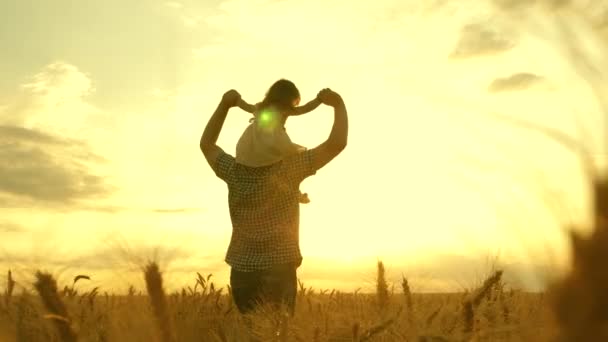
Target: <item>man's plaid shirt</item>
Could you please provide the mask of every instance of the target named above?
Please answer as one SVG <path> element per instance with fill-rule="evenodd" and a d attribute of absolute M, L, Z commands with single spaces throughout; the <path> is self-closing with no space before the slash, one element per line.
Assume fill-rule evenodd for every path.
<path fill-rule="evenodd" d="M 217 176 L 227 183 L 229 208 L 233 228 L 232 235 L 225 261 L 237 271 L 249 271 L 264 270 L 276 265 L 292 263 L 300 266 L 302 259 L 299 246 L 299 188 L 301 181 L 317 172 L 313 166 L 314 150 L 307 150 L 272 165 L 261 167 L 249 167 L 236 163 L 235 158 L 223 152 L 216 159 L 213 169 Z"/>

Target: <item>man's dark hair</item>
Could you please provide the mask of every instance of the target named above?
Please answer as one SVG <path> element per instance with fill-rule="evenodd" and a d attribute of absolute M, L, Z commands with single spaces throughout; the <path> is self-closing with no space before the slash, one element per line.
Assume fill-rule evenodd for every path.
<path fill-rule="evenodd" d="M 285 79 L 280 79 L 271 86 L 267 92 L 264 99 L 261 104 L 261 108 L 266 108 L 270 106 L 275 106 L 278 110 L 282 111 L 286 111 L 294 108 L 294 100 L 299 99 L 300 95 L 299 91 L 293 82 Z"/>

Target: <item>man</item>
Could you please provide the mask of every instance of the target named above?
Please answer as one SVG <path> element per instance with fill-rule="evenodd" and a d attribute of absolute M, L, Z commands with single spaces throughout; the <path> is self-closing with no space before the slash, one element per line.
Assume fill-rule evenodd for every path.
<path fill-rule="evenodd" d="M 231 267 L 230 282 L 235 303 L 241 313 L 247 313 L 254 309 L 256 304 L 261 301 L 275 305 L 285 304 L 293 315 L 297 288 L 296 271 L 302 260 L 299 245 L 299 185 L 307 177 L 313 175 L 341 152 L 347 146 L 348 124 L 346 108 L 340 95 L 328 89 L 323 89 L 317 96 L 321 103 L 334 107 L 334 124 L 327 140 L 315 148 L 301 152 L 268 166 L 250 167 L 236 163 L 235 158 L 222 150 L 216 143 L 229 109 L 238 105 L 241 95 L 234 90 L 227 91 L 209 121 L 200 140 L 200 147 L 207 161 L 218 177 L 227 183 L 229 208 L 233 228 L 231 240 L 226 256 L 226 261 Z"/>

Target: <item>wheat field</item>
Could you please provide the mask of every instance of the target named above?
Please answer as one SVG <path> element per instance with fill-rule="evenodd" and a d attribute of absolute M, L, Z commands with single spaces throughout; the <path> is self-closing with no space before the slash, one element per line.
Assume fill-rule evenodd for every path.
<path fill-rule="evenodd" d="M 566 276 L 548 287 L 545 293 L 528 293 L 509 288 L 502 278 L 503 270 L 494 270 L 477 288 L 461 293 L 426 294 L 412 292 L 408 280 L 404 277 L 399 284 L 389 284 L 386 279 L 384 263 L 378 261 L 375 293 L 345 293 L 333 290 L 314 290 L 300 281 L 295 313 L 292 317 L 262 305 L 256 312 L 242 317 L 234 307 L 229 288 L 217 288 L 210 275 L 196 274 L 191 283 L 178 292 L 168 293 L 164 290 L 162 273 L 155 262 L 148 263 L 141 272 L 146 284 L 145 294 L 131 287 L 127 295 L 109 294 L 99 287 L 82 293 L 77 289 L 79 284 L 91 278 L 87 275 L 76 275 L 72 284 L 60 286 L 51 274 L 37 271 L 32 289 L 23 285 L 21 293 L 15 293 L 16 281 L 8 270 L 5 292 L 0 303 L 0 341 L 188 341 L 417 341 L 608 341 L 608 275 L 603 264 L 608 258 L 608 182 L 597 182 L 594 188 L 595 218 L 593 233 L 585 238 L 572 233 L 572 268 Z"/>
<path fill-rule="evenodd" d="M 4 341 L 258 341 L 516 341 L 546 340 L 549 335 L 549 314 L 547 297 L 541 293 L 527 293 L 507 288 L 501 279 L 502 271 L 496 271 L 477 289 L 469 292 L 442 294 L 419 294 L 410 292 L 408 281 L 404 278 L 399 286 L 389 286 L 384 278 L 383 263 L 378 263 L 377 293 L 344 293 L 333 290 L 313 290 L 301 282 L 297 297 L 296 311 L 293 317 L 284 316 L 262 306 L 258 311 L 243 318 L 233 305 L 228 288 L 216 288 L 210 276 L 196 275 L 194 286 L 185 287 L 181 292 L 165 294 L 162 288 L 162 277 L 155 263 L 148 264 L 145 271 L 147 294 L 138 294 L 133 288 L 128 295 L 108 294 L 97 288 L 81 293 L 76 289 L 82 280 L 82 276 L 71 285 L 60 289 L 51 274 L 36 273 L 35 291 L 14 294 L 9 287 L 4 295 L 0 313 L 0 337 Z"/>

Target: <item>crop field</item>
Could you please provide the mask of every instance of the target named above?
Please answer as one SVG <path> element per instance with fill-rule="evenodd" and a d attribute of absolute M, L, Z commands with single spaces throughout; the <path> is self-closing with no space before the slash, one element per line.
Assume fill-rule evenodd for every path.
<path fill-rule="evenodd" d="M 176 293 L 166 294 L 162 290 L 162 277 L 155 263 L 148 264 L 145 271 L 147 295 L 137 293 L 133 288 L 128 295 L 110 295 L 97 288 L 83 293 L 77 291 L 78 283 L 87 281 L 81 276 L 72 284 L 61 289 L 50 274 L 40 273 L 36 275 L 35 291 L 16 294 L 7 289 L 3 298 L 0 320 L 1 337 L 3 341 L 247 341 L 367 341 L 527 341 L 548 339 L 550 325 L 547 297 L 541 293 L 527 293 L 506 288 L 501 280 L 502 272 L 497 271 L 490 275 L 480 287 L 471 292 L 438 294 L 410 293 L 408 281 L 404 278 L 399 286 L 389 286 L 384 278 L 384 267 L 381 261 L 378 265 L 377 292 L 364 294 L 310 289 L 300 282 L 295 313 L 292 317 L 262 306 L 259 311 L 246 317 L 241 316 L 234 306 L 228 288 L 216 288 L 210 276 L 196 275 L 194 286 L 189 286 Z"/>
<path fill-rule="evenodd" d="M 403 278 L 400 284 L 388 284 L 383 263 L 378 261 L 375 293 L 366 294 L 312 289 L 300 282 L 294 316 L 283 314 L 284 310 L 263 306 L 253 314 L 242 317 L 234 307 L 229 288 L 217 288 L 209 275 L 196 274 L 191 284 L 174 293 L 165 293 L 161 271 L 155 262 L 147 263 L 142 273 L 146 286 L 145 293 L 132 288 L 127 295 L 114 295 L 97 288 L 80 293 L 77 286 L 90 276 L 77 275 L 71 284 L 60 286 L 50 273 L 36 272 L 33 287 L 21 286 L 20 294 L 15 291 L 16 281 L 9 270 L 0 307 L 0 341 L 7 341 L 308 341 L 608 341 L 608 275 L 604 264 L 608 256 L 608 183 L 598 181 L 594 187 L 595 219 L 593 232 L 587 237 L 571 234 L 572 258 L 571 270 L 564 278 L 549 286 L 545 293 L 528 293 L 508 288 L 502 281 L 502 270 L 495 270 L 476 288 L 462 293 L 428 294 L 411 293 L 408 279 Z"/>

